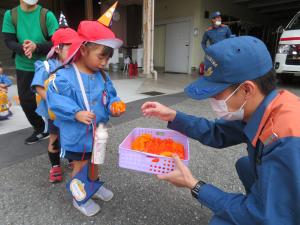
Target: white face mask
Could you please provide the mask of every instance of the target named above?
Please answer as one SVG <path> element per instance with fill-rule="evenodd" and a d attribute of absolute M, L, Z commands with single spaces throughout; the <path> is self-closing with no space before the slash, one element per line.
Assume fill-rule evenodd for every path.
<path fill-rule="evenodd" d="M 37 4 L 38 0 L 23 0 L 26 4 L 31 5 L 31 6 Z"/>
<path fill-rule="evenodd" d="M 218 118 L 219 118 L 230 121 L 238 120 L 242 120 L 244 117 L 244 108 L 243 108 L 246 103 L 246 100 L 242 105 L 237 111 L 231 112 L 229 111 L 226 103 L 234 94 L 239 88 L 242 85 L 239 85 L 233 93 L 232 93 L 224 100 L 217 100 L 214 98 L 210 98 L 209 100 L 211 107 L 216 114 Z"/>
<path fill-rule="evenodd" d="M 219 20 L 215 21 L 215 25 L 218 26 L 222 25 L 221 24 L 221 22 L 222 21 Z"/>

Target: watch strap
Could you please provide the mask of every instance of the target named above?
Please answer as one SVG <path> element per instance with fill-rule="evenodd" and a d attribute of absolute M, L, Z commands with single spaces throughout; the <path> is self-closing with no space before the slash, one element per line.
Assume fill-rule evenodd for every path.
<path fill-rule="evenodd" d="M 206 184 L 205 182 L 200 180 L 201 181 L 198 181 L 196 185 L 195 185 L 193 189 L 191 189 L 191 193 L 194 198 L 198 199 L 198 197 L 201 187 Z"/>

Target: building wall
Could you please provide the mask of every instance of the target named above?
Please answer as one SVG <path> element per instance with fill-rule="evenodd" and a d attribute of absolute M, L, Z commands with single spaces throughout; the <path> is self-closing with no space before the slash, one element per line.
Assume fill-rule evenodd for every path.
<path fill-rule="evenodd" d="M 155 25 L 154 37 L 155 41 L 154 46 L 154 66 L 157 67 L 164 67 L 165 65 L 165 39 L 166 35 L 165 34 L 166 30 L 166 26 L 164 25 L 157 25 L 156 27 Z"/>
<path fill-rule="evenodd" d="M 12 53 L 6 46 L 4 42 L 3 36 L 1 31 L 0 33 L 0 60 L 5 68 L 10 67 L 14 65 L 14 60 L 12 58 Z M 2 32 L 3 17 L 6 10 L 4 9 L 0 9 L 0 29 Z"/>
<path fill-rule="evenodd" d="M 120 17 L 119 21 L 113 21 L 111 29 L 115 34 L 115 35 L 123 41 L 123 45 L 126 46 L 127 46 L 127 11 L 126 6 L 119 5 L 116 10 L 120 13 Z M 101 8 L 101 12 L 97 13 L 100 14 L 96 17 L 98 18 L 102 15 L 111 7 L 111 3 L 107 4 L 103 4 Z"/>
<path fill-rule="evenodd" d="M 261 24 L 262 23 L 268 23 L 269 21 L 261 16 L 257 14 L 253 11 L 243 6 L 232 3 L 232 0 L 187 0 L 183 1 L 179 0 L 157 0 L 155 7 L 155 23 L 160 24 L 165 23 L 162 21 L 167 21 L 174 20 L 178 18 L 191 18 L 191 23 L 192 28 L 191 35 L 191 41 L 190 45 L 191 51 L 190 67 L 199 67 L 199 63 L 203 60 L 204 53 L 200 45 L 202 38 L 203 34 L 211 22 L 210 19 L 205 19 L 204 17 L 205 11 L 209 11 L 210 13 L 214 11 L 220 11 L 224 14 L 240 18 L 245 21 L 250 22 Z M 198 35 L 193 35 L 193 29 L 199 29 Z M 162 51 L 158 54 L 165 54 Z M 164 57 L 160 55 L 159 58 Z M 159 53 L 155 53 L 156 55 Z"/>
<path fill-rule="evenodd" d="M 191 18 L 192 27 L 199 26 L 200 22 L 200 12 L 202 1 L 196 0 L 188 0 L 184 1 L 176 0 L 162 0 L 156 1 L 155 10 L 155 24 L 162 24 L 166 21 L 170 21 L 175 20 L 178 18 Z M 199 64 L 200 50 L 198 47 L 199 45 L 199 36 L 197 37 L 193 37 L 190 44 L 191 52 L 190 66 L 196 66 Z M 159 58 L 166 57 L 161 55 Z M 164 51 L 161 51 L 161 54 L 164 54 Z M 153 53 L 156 55 L 158 53 Z M 164 48 L 164 46 L 161 47 Z"/>

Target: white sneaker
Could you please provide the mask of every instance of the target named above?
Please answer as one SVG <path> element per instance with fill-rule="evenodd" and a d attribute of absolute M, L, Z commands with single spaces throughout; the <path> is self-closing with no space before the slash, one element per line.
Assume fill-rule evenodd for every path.
<path fill-rule="evenodd" d="M 102 185 L 98 190 L 92 197 L 92 198 L 96 199 L 100 199 L 104 201 L 110 201 L 113 197 L 113 195 L 114 197 L 113 192 L 106 188 Z"/>
<path fill-rule="evenodd" d="M 85 203 L 81 205 L 77 205 L 79 204 L 74 200 L 76 199 L 73 199 L 73 206 L 86 216 L 93 216 L 99 212 L 100 210 L 100 206 L 91 199 L 90 199 Z"/>

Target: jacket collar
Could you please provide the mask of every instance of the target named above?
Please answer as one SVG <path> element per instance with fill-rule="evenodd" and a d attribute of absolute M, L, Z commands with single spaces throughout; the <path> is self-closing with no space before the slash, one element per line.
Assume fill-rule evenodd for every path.
<path fill-rule="evenodd" d="M 248 139 L 249 139 L 253 146 L 257 146 L 256 145 L 258 138 L 260 132 L 264 126 L 268 117 L 269 116 L 264 113 L 266 113 L 270 114 L 271 110 L 267 110 L 267 108 L 271 107 L 271 103 L 275 98 L 278 94 L 278 90 L 274 90 L 268 95 L 267 95 L 260 105 L 258 107 L 251 117 L 244 129 L 244 132 Z"/>

